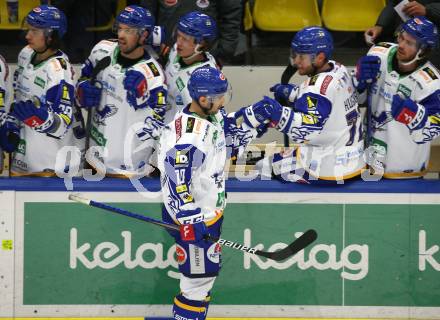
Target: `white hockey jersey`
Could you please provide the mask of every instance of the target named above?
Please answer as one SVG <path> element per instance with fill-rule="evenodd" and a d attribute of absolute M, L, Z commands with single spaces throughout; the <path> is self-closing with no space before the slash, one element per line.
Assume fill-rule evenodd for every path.
<path fill-rule="evenodd" d="M 126 96 L 127 92 L 124 88 L 123 81 L 128 70 L 135 70 L 141 72 L 147 80 L 147 86 L 150 91 L 155 88 L 164 87 L 164 76 L 162 68 L 156 60 L 148 56 L 127 69 L 116 62 L 119 51 L 118 43 L 114 41 L 103 40 L 94 47 L 88 59 L 93 67 L 104 57 L 111 56 L 111 64 L 100 72 L 97 77 L 103 88 L 99 106 L 93 111 L 90 146 L 100 148 L 99 155 L 95 153 L 95 161 L 88 161 L 100 172 L 104 167 L 107 175 L 127 176 L 138 175 L 144 175 L 149 173 L 148 165 L 152 154 L 155 140 L 147 139 L 143 129 L 147 126 L 147 122 L 154 114 L 150 107 L 135 110 L 127 101 Z"/>
<path fill-rule="evenodd" d="M 17 67 L 14 76 L 15 101 L 23 101 L 30 100 L 35 102 L 39 100 L 50 107 L 53 111 L 55 116 L 59 118 L 59 125 L 54 132 L 44 134 L 21 123 L 20 140 L 18 149 L 13 155 L 11 169 L 11 175 L 28 175 L 53 176 L 58 152 L 66 145 L 83 149 L 84 131 L 79 123 L 74 123 L 73 112 L 73 71 L 67 56 L 59 50 L 54 56 L 34 66 L 31 61 L 35 53 L 28 45 L 19 54 Z M 68 163 L 59 167 L 61 175 L 67 169 Z"/>
<path fill-rule="evenodd" d="M 192 101 L 187 88 L 187 84 L 192 73 L 196 69 L 203 66 L 208 66 L 218 68 L 215 60 L 213 56 L 206 52 L 205 54 L 206 60 L 204 61 L 195 63 L 189 66 L 182 64 L 181 57 L 177 54 L 176 43 L 170 51 L 168 61 L 165 68 L 165 74 L 168 87 L 168 103 L 170 107 L 165 119 L 166 119 L 166 123 L 173 120 L 176 113 L 181 110 Z"/>
<path fill-rule="evenodd" d="M 370 90 L 372 114 L 372 144 L 377 151 L 376 155 L 384 167 L 384 177 L 391 178 L 400 178 L 419 177 L 423 175 L 427 169 L 430 153 L 430 141 L 440 135 L 440 72 L 428 61 L 409 74 L 401 75 L 393 69 L 393 60 L 399 47 L 392 43 L 382 43 L 371 48 L 368 54 L 377 56 L 381 59 L 380 77 Z M 404 124 L 394 120 L 391 114 L 391 106 L 392 98 L 399 91 L 406 97 L 414 101 L 428 113 L 428 120 L 423 128 L 416 130 L 411 130 Z"/>
<path fill-rule="evenodd" d="M 297 167 L 305 169 L 310 175 L 323 180 L 338 180 L 347 179 L 359 175 L 365 166 L 363 158 L 363 142 L 360 113 L 358 109 L 358 96 L 353 86 L 347 68 L 333 61 L 329 61 L 333 69 L 318 74 L 305 80 L 300 86 L 294 108 L 283 107 L 283 114 L 276 128 L 285 133 L 296 143 L 300 144 L 297 151 Z"/>
<path fill-rule="evenodd" d="M 10 107 L 12 94 L 11 95 L 12 86 L 11 81 L 11 77 L 8 65 L 2 56 L 0 54 L 0 114 L 0 125 L 2 125 L 6 120 L 7 113 Z M 0 148 L 0 172 L 4 171 L 3 170 L 4 159 L 2 150 Z"/>
<path fill-rule="evenodd" d="M 226 152 L 223 115 L 220 111 L 215 115 L 210 116 L 208 120 L 191 113 L 186 109 L 177 113 L 173 121 L 164 128 L 160 138 L 160 144 L 158 158 L 158 163 L 161 174 L 161 180 L 163 199 L 166 210 L 177 223 L 193 223 L 205 221 L 209 226 L 222 216 L 225 205 L 225 178 Z M 193 210 L 200 207 L 201 211 L 199 215 L 191 217 L 191 221 L 177 221 L 176 214 L 182 210 Z"/>

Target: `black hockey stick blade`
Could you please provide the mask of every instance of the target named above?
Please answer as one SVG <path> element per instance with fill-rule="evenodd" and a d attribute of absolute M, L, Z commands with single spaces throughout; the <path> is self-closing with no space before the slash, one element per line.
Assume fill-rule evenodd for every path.
<path fill-rule="evenodd" d="M 286 259 L 294 255 L 309 245 L 317 239 L 317 234 L 315 230 L 309 229 L 298 238 L 285 248 L 281 250 L 273 252 L 266 252 L 258 250 L 254 253 L 256 254 L 276 261 L 281 261 Z"/>
<path fill-rule="evenodd" d="M 297 69 L 295 66 L 293 66 L 289 63 L 286 67 L 282 74 L 281 79 L 281 84 L 288 84 L 292 76 L 296 73 Z"/>

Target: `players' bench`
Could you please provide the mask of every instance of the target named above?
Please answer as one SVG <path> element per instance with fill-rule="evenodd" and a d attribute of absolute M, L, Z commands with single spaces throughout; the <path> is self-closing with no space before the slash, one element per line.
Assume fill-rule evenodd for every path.
<path fill-rule="evenodd" d="M 243 160 L 236 164 L 233 160 L 228 168 L 228 173 L 229 177 L 236 177 L 240 175 L 246 174 L 253 170 L 255 166 L 255 162 L 265 157 L 270 156 L 284 149 L 283 145 L 279 144 L 252 144 L 247 148 L 246 155 L 246 161 Z M 440 178 L 440 145 L 431 145 L 431 153 L 429 165 L 428 169 L 428 173 L 430 178 Z"/>

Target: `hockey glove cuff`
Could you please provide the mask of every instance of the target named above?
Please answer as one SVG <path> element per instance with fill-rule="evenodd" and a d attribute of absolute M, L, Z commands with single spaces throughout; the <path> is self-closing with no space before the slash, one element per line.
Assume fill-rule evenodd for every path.
<path fill-rule="evenodd" d="M 19 143 L 20 139 L 20 131 L 16 123 L 16 119 L 11 116 L 2 111 L 1 110 L 0 117 L 2 123 L 0 127 L 0 147 L 5 151 L 9 153 L 15 151 Z"/>
<path fill-rule="evenodd" d="M 22 101 L 16 103 L 13 108 L 12 115 L 16 118 L 21 121 L 26 125 L 34 129 L 39 132 L 45 133 L 51 131 L 56 122 L 53 115 L 52 111 L 48 109 L 46 105 L 36 106 L 32 101 L 28 100 L 24 102 Z"/>
<path fill-rule="evenodd" d="M 425 126 L 428 116 L 426 112 L 424 107 L 419 106 L 417 103 L 410 99 L 406 98 L 401 94 L 397 94 L 393 96 L 391 107 L 391 112 L 394 119 L 404 124 L 411 130 L 415 130 L 423 128 Z"/>
<path fill-rule="evenodd" d="M 353 79 L 353 84 L 359 93 L 364 92 L 368 85 L 375 82 L 379 76 L 380 70 L 380 58 L 376 56 L 367 55 L 360 58 L 358 62 L 356 67 L 355 76 Z"/>
<path fill-rule="evenodd" d="M 274 96 L 276 101 L 283 105 L 291 107 L 293 106 L 293 103 L 296 99 L 298 94 L 299 88 L 299 87 L 293 84 L 289 84 L 285 85 L 281 84 L 276 84 L 270 88 L 270 92 L 274 92 Z"/>

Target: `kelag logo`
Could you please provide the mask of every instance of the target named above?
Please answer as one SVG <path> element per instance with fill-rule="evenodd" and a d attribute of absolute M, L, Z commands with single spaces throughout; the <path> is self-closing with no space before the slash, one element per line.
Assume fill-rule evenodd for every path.
<path fill-rule="evenodd" d="M 167 273 L 169 277 L 179 279 L 178 268 L 178 259 L 182 258 L 175 255 L 176 250 L 174 245 L 165 251 L 162 243 L 144 243 L 137 248 L 132 248 L 132 234 L 128 231 L 122 231 L 121 235 L 123 239 L 123 248 L 112 242 L 102 242 L 92 248 L 90 243 L 86 242 L 82 244 L 78 244 L 78 232 L 77 228 L 71 228 L 70 233 L 70 269 L 76 269 L 79 263 L 88 269 L 100 268 L 105 269 L 112 269 L 122 264 L 128 269 L 133 269 L 137 267 L 148 269 L 163 269 L 172 268 Z M 341 277 L 348 280 L 362 280 L 368 273 L 368 245 L 349 244 L 341 251 L 339 259 L 337 255 L 337 248 L 335 244 L 317 244 L 308 248 L 309 253 L 306 257 L 303 251 L 283 262 L 277 262 L 260 258 L 260 257 L 245 253 L 243 259 L 243 270 L 250 270 L 253 262 L 261 271 L 270 268 L 281 270 L 291 268 L 295 263 L 300 270 L 312 268 L 319 270 L 338 270 L 342 268 Z M 264 245 L 252 243 L 251 239 L 252 233 L 251 229 L 244 229 L 244 246 L 253 246 L 260 250 L 264 249 Z M 283 243 L 275 243 L 265 250 L 274 251 L 287 246 Z M 144 259 L 144 254 L 149 251 L 153 252 L 154 256 L 149 262 Z M 327 257 L 324 262 L 317 258 L 320 253 Z M 214 259 L 219 249 L 213 246 L 217 250 L 211 254 Z M 299 237 L 302 233 L 296 233 L 295 237 Z"/>

